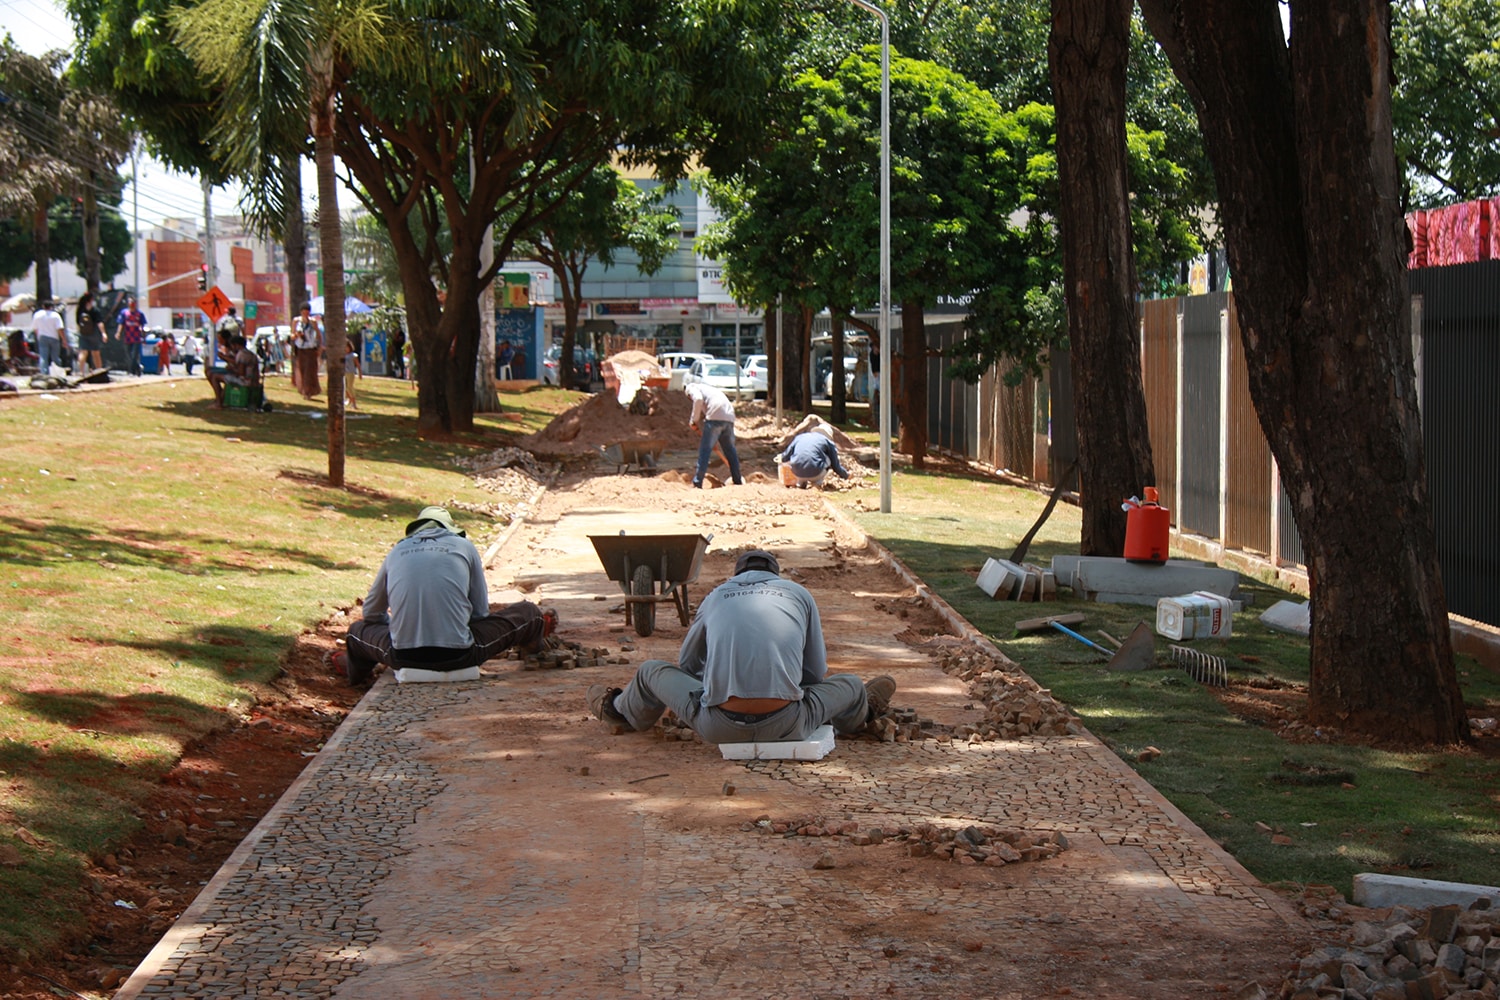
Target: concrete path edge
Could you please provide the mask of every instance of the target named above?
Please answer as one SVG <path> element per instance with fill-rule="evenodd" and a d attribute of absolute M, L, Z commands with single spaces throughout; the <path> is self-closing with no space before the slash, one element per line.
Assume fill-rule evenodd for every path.
<path fill-rule="evenodd" d="M 198 925 L 203 922 L 218 893 L 233 879 L 252 856 L 261 840 L 281 822 L 282 818 L 300 796 L 301 792 L 340 751 L 349 734 L 371 713 L 381 698 L 376 694 L 395 682 L 391 672 L 380 673 L 375 682 L 321 748 L 234 851 L 117 991 L 113 995 L 113 1000 L 135 1000 L 165 966 L 180 946 L 194 934 Z"/>

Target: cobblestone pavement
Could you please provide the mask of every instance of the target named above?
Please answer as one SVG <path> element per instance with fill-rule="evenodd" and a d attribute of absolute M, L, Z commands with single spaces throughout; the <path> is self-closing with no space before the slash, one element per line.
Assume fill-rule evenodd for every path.
<path fill-rule="evenodd" d="M 492 662 L 478 682 L 402 686 L 383 676 L 323 751 L 118 993 L 117 997 L 786 997 L 1153 998 L 1230 995 L 1252 979 L 1274 987 L 1307 928 L 1092 736 L 895 743 L 843 739 L 823 762 L 726 761 L 713 747 L 652 732 L 611 738 L 587 714 L 582 693 L 589 683 L 621 683 L 644 657 L 671 657 L 684 630 L 665 606 L 649 639 L 625 633 L 617 586 L 607 580 L 585 536 L 614 529 L 716 532 L 696 594 L 723 579 L 738 547 L 774 543 L 786 569 L 819 597 L 835 669 L 897 676 L 897 702 L 950 726 L 976 717 L 963 686 L 899 636 L 943 631 L 943 622 L 812 497 L 761 486 L 682 500 L 644 515 L 611 498 L 607 485 L 571 484 L 507 542 L 491 579 L 498 601 L 507 585 L 561 611 L 564 637 L 630 660 L 571 670 L 523 670 L 515 660 Z M 922 824 L 953 828 L 975 825 L 1065 835 L 1070 847 L 1056 858 L 994 867 L 916 855 L 896 831 Z M 886 837 L 773 834 L 771 823 L 812 821 Z"/>

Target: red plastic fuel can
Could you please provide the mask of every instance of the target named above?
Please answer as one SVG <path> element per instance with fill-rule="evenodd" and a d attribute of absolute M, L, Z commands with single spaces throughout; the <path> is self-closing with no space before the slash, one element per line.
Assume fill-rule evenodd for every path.
<path fill-rule="evenodd" d="M 1158 504 L 1158 490 L 1152 486 L 1144 489 L 1145 502 L 1133 498 L 1125 502 L 1127 517 L 1124 557 L 1127 561 L 1156 563 L 1165 563 L 1168 558 L 1170 514 L 1168 509 Z"/>

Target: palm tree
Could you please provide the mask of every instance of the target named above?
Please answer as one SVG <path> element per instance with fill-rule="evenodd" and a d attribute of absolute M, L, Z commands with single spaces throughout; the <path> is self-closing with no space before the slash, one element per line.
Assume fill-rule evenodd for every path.
<path fill-rule="evenodd" d="M 329 421 L 328 474 L 331 485 L 344 485 L 345 437 L 343 367 L 346 339 L 342 243 L 334 162 L 334 103 L 345 68 L 391 63 L 398 44 L 381 0 L 208 0 L 194 7 L 179 9 L 173 18 L 177 39 L 205 79 L 222 89 L 212 139 L 229 170 L 245 178 L 252 197 L 263 199 L 267 218 L 285 205 L 284 175 L 277 161 L 301 148 L 310 132 L 313 137 L 317 172 L 319 245 L 323 261 Z"/>

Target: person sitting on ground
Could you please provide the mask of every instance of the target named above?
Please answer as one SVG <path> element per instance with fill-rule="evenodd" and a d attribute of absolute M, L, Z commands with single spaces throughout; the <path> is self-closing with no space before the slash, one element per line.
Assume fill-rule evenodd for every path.
<path fill-rule="evenodd" d="M 40 359 L 39 355 L 33 350 L 25 335 L 24 331 L 17 329 L 10 332 L 8 339 L 9 362 L 11 370 L 18 374 L 34 371 L 38 366 Z"/>
<path fill-rule="evenodd" d="M 247 348 L 245 336 L 232 334 L 224 340 L 221 352 L 225 357 L 226 367 L 222 370 L 215 368 L 206 368 L 206 377 L 213 390 L 218 408 L 223 409 L 225 405 L 225 384 L 249 387 L 260 385 L 260 369 L 258 357 Z"/>
<path fill-rule="evenodd" d="M 849 674 L 829 675 L 819 613 L 811 594 L 802 585 L 781 578 L 778 560 L 769 552 L 754 549 L 738 557 L 733 577 L 706 595 L 679 651 L 679 664 L 647 659 L 624 690 L 595 684 L 586 692 L 590 711 L 613 734 L 650 729 L 667 708 L 705 740 L 714 744 L 805 740 L 826 723 L 842 734 L 856 734 L 888 711 L 897 684 L 885 674 L 864 682 Z"/>
<path fill-rule="evenodd" d="M 804 489 L 822 484 L 831 468 L 842 479 L 848 480 L 848 474 L 840 462 L 837 448 L 832 439 L 832 430 L 825 425 L 818 425 L 812 429 L 795 436 L 778 459 L 781 481 L 786 487 L 797 486 Z"/>
<path fill-rule="evenodd" d="M 348 628 L 345 650 L 331 655 L 332 665 L 356 686 L 367 681 L 379 663 L 394 669 L 409 668 L 446 673 L 476 667 L 515 646 L 534 652 L 556 628 L 557 614 L 524 600 L 492 610 L 480 554 L 443 506 L 427 506 L 406 527 L 405 536 L 387 553 L 363 603 L 363 617 Z"/>

